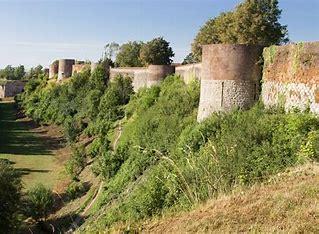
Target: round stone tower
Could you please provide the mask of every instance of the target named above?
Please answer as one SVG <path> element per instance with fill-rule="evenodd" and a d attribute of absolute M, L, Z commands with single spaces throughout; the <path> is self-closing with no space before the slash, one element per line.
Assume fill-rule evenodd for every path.
<path fill-rule="evenodd" d="M 246 109 L 253 105 L 257 101 L 259 94 L 259 83 L 262 75 L 261 64 L 260 64 L 263 48 L 262 46 L 237 44 L 238 45 L 221 44 L 203 45 L 202 64 L 202 71 L 200 97 L 200 101 L 197 120 L 200 121 L 206 118 L 213 112 L 226 111 L 236 108 Z"/>
<path fill-rule="evenodd" d="M 54 62 L 50 65 L 49 70 L 49 79 L 55 78 L 53 77 L 58 74 L 58 70 L 59 64 L 56 62 Z"/>
<path fill-rule="evenodd" d="M 73 59 L 61 59 L 59 60 L 58 75 L 58 80 L 64 80 L 62 79 L 68 78 L 72 76 L 72 67 L 75 63 L 75 60 Z"/>
<path fill-rule="evenodd" d="M 147 83 L 147 87 L 160 83 L 165 77 L 171 74 L 174 74 L 175 70 L 175 67 L 171 65 L 149 65 L 148 68 L 148 74 Z"/>

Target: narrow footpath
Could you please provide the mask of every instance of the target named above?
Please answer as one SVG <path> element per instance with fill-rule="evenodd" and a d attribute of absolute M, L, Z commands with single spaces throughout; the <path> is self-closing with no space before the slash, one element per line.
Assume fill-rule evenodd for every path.
<path fill-rule="evenodd" d="M 55 157 L 55 153 L 61 146 L 62 139 L 59 137 L 50 135 L 49 130 L 44 127 L 39 127 L 31 120 L 27 118 L 17 118 L 17 111 L 13 100 L 0 101 L 0 157 L 9 160 L 14 166 L 16 168 L 21 171 L 25 189 L 28 189 L 36 184 L 41 183 L 48 187 L 52 188 L 56 183 L 58 176 L 57 170 L 59 166 Z"/>

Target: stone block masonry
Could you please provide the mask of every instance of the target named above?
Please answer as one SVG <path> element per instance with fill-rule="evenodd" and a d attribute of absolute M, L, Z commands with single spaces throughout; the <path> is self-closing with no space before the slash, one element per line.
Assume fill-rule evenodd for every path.
<path fill-rule="evenodd" d="M 261 59 L 263 47 L 252 45 L 235 45 L 218 44 L 214 45 L 207 45 L 203 46 L 203 50 L 201 70 L 201 82 L 200 101 L 197 120 L 202 121 L 214 112 L 227 111 L 237 108 L 246 109 L 250 107 L 258 100 L 259 88 L 259 82 L 261 78 L 261 66 L 258 64 Z"/>
<path fill-rule="evenodd" d="M 319 114 L 319 42 L 314 42 L 310 43 L 301 43 L 282 46 L 274 46 L 264 49 L 264 65 L 262 87 L 262 100 L 266 107 L 282 107 L 287 111 L 298 109 L 302 111 L 308 109 L 314 113 Z"/>

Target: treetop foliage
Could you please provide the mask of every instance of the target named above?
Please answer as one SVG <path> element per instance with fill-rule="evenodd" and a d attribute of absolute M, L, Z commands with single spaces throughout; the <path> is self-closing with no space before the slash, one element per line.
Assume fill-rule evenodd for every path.
<path fill-rule="evenodd" d="M 255 44 L 267 46 L 284 43 L 288 41 L 287 34 L 287 26 L 280 24 L 279 20 L 282 12 L 279 8 L 278 4 L 278 0 L 246 0 L 237 6 L 233 11 L 225 12 L 214 18 L 208 20 L 199 31 L 192 45 L 192 52 L 197 61 L 201 61 L 201 46 L 207 44 L 220 43 L 243 44 Z"/>
<path fill-rule="evenodd" d="M 24 78 L 25 74 L 26 74 L 25 69 L 23 65 L 20 65 L 16 67 L 11 67 L 13 66 L 9 65 L 4 68 L 5 69 L 0 70 L 0 79 L 15 80 L 20 80 Z"/>
<path fill-rule="evenodd" d="M 172 63 L 172 59 L 171 58 L 175 55 L 172 49 L 169 45 L 169 42 L 168 42 L 162 38 L 164 37 L 158 37 L 148 42 L 142 46 L 140 53 L 140 58 L 143 64 L 146 65 L 151 65 L 149 64 L 156 65 L 168 65 Z"/>
<path fill-rule="evenodd" d="M 140 41 L 135 41 L 131 42 L 130 40 L 130 42 L 123 44 L 120 47 L 116 57 L 115 63 L 117 67 L 139 67 L 143 66 L 142 62 L 140 58 L 140 50 L 144 43 Z"/>

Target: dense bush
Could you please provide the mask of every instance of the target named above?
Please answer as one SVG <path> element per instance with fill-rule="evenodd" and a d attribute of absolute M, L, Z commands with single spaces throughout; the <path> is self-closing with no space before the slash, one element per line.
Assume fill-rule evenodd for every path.
<path fill-rule="evenodd" d="M 103 228 L 119 221 L 131 222 L 161 213 L 165 210 L 172 209 L 187 209 L 196 204 L 204 201 L 217 195 L 231 190 L 238 186 L 245 186 L 264 181 L 270 176 L 296 164 L 308 161 L 319 160 L 319 121 L 317 117 L 307 113 L 284 113 L 279 110 L 266 110 L 259 104 L 250 110 L 245 112 L 236 110 L 230 113 L 215 114 L 202 123 L 189 121 L 184 108 L 191 108 L 181 100 L 186 100 L 190 104 L 192 99 L 188 99 L 184 96 L 179 100 L 176 96 L 182 96 L 177 80 L 167 79 L 160 88 L 159 96 L 154 97 L 154 89 L 144 90 L 133 98 L 127 107 L 133 120 L 127 124 L 120 142 L 119 150 L 113 153 L 119 156 L 123 155 L 127 157 L 121 167 L 116 169 L 116 173 L 113 177 L 109 175 L 102 205 L 108 204 L 110 200 L 117 198 L 117 202 L 109 208 L 107 214 L 98 222 L 94 222 Z M 132 111 L 137 102 L 144 100 L 153 100 L 151 105 L 142 105 L 143 111 L 136 107 L 136 112 Z M 185 113 L 178 116 L 180 126 L 173 124 L 178 115 L 172 113 Z M 124 193 L 129 188 L 130 194 Z M 160 102 L 165 99 L 165 104 Z M 162 128 L 162 124 L 167 127 Z"/>
<path fill-rule="evenodd" d="M 27 193 L 26 202 L 26 213 L 29 217 L 30 216 L 36 220 L 45 219 L 48 215 L 51 210 L 52 210 L 54 203 L 54 197 L 52 191 L 41 184 L 39 184 L 30 189 Z"/>
<path fill-rule="evenodd" d="M 83 183 L 79 182 L 71 182 L 68 186 L 65 192 L 68 199 L 73 200 L 79 197 L 84 194 L 87 190 L 86 186 Z"/>
<path fill-rule="evenodd" d="M 78 146 L 80 147 L 74 147 L 73 150 L 71 158 L 66 162 L 65 166 L 66 172 L 70 175 L 72 179 L 77 180 L 77 177 L 84 168 L 85 168 L 86 164 L 86 157 L 85 148 L 82 146 Z"/>
<path fill-rule="evenodd" d="M 19 216 L 21 207 L 21 205 L 22 185 L 20 175 L 12 166 L 9 161 L 0 159 L 0 215 L 0 233 L 4 233 L 13 232 L 17 230 L 19 226 L 20 222 Z"/>

